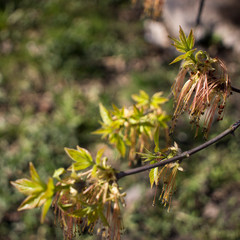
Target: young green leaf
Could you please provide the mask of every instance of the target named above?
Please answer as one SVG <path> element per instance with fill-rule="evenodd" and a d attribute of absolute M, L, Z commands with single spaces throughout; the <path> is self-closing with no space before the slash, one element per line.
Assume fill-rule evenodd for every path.
<path fill-rule="evenodd" d="M 156 93 L 152 96 L 150 105 L 154 107 L 154 108 L 158 108 L 159 106 L 160 105 L 168 101 L 168 99 L 163 97 L 161 97 L 162 93 L 163 92 L 158 92 Z"/>
<path fill-rule="evenodd" d="M 77 149 L 81 154 L 82 156 L 90 162 L 94 162 L 93 161 L 92 157 L 88 150 L 85 149 L 78 146 L 77 145 Z"/>
<path fill-rule="evenodd" d="M 126 148 L 124 142 L 121 137 L 119 137 L 117 138 L 117 142 L 116 146 L 119 151 L 124 158 L 126 152 Z"/>
<path fill-rule="evenodd" d="M 171 41 L 172 39 L 174 43 L 172 44 L 176 49 L 178 51 L 182 53 L 185 53 L 186 51 L 185 47 L 182 45 L 182 43 L 175 38 L 170 37 Z"/>
<path fill-rule="evenodd" d="M 29 195 L 38 193 L 43 191 L 45 186 L 42 184 L 40 184 L 31 180 L 27 179 L 19 179 L 14 182 L 11 182 L 12 185 L 18 189 L 18 191 L 26 195 Z"/>
<path fill-rule="evenodd" d="M 101 128 L 91 133 L 99 135 L 103 135 L 102 138 L 104 138 L 108 135 L 112 133 L 112 128 L 108 127 L 105 127 Z"/>
<path fill-rule="evenodd" d="M 95 164 L 92 169 L 92 174 L 91 172 L 92 176 L 93 177 L 97 177 L 97 174 L 98 166 Z"/>
<path fill-rule="evenodd" d="M 181 27 L 180 25 L 179 30 L 179 37 L 183 46 L 185 47 L 186 51 L 189 51 L 190 49 L 188 43 L 187 38 L 182 28 Z"/>
<path fill-rule="evenodd" d="M 102 149 L 98 150 L 96 157 L 96 164 L 100 164 L 101 163 L 101 159 L 103 154 L 105 150 L 103 147 Z"/>
<path fill-rule="evenodd" d="M 49 178 L 47 185 L 47 188 L 45 192 L 44 191 L 44 196 L 41 198 L 45 201 L 43 205 L 41 216 L 41 223 L 43 223 L 46 215 L 51 205 L 53 194 L 54 196 L 54 191 L 55 187 L 53 182 L 53 178 Z"/>
<path fill-rule="evenodd" d="M 186 55 L 184 54 L 182 55 L 181 55 L 175 58 L 170 64 L 170 65 L 182 60 L 186 58 Z"/>
<path fill-rule="evenodd" d="M 100 103 L 99 105 L 100 113 L 102 119 L 104 123 L 108 125 L 111 124 L 112 120 L 109 112 L 103 105 L 103 104 Z"/>
<path fill-rule="evenodd" d="M 189 48 L 190 49 L 192 49 L 194 47 L 195 39 L 193 33 L 193 31 L 192 28 L 188 36 L 187 41 Z"/>
<path fill-rule="evenodd" d="M 69 213 L 69 217 L 70 216 L 77 218 L 80 218 L 87 217 L 87 216 L 91 211 L 92 209 L 90 207 L 86 207 L 81 209 L 76 210 L 71 213 Z"/>
<path fill-rule="evenodd" d="M 100 208 L 98 208 L 98 214 L 101 220 L 101 222 L 102 222 L 104 226 L 108 226 L 109 228 L 109 224 L 106 217 L 105 217 L 102 209 Z"/>
<path fill-rule="evenodd" d="M 76 162 L 72 164 L 68 169 L 70 171 L 78 171 L 83 170 L 93 165 L 94 164 L 90 164 L 89 162 Z"/>
<path fill-rule="evenodd" d="M 30 173 L 31 177 L 32 180 L 36 182 L 41 183 L 41 180 L 33 164 L 32 163 L 31 161 L 29 164 Z"/>
<path fill-rule="evenodd" d="M 193 50 L 190 50 L 184 54 L 177 57 L 170 63 L 170 65 L 179 61 L 184 60 L 189 60 L 191 59 L 187 59 L 191 56 L 192 53 L 196 51 L 196 49 L 191 49 Z"/>
<path fill-rule="evenodd" d="M 75 161 L 69 169 L 70 170 L 78 171 L 81 170 L 85 169 L 93 165 L 94 164 L 92 158 L 90 154 L 87 150 L 83 148 L 77 147 L 77 150 L 68 148 L 64 148 L 66 152 L 71 159 Z"/>
<path fill-rule="evenodd" d="M 152 189 L 154 182 L 156 186 L 157 184 L 158 186 L 158 180 L 159 182 L 158 175 L 158 167 L 151 169 L 149 173 L 149 175 L 151 187 Z"/>
<path fill-rule="evenodd" d="M 61 179 L 60 180 L 60 175 L 62 175 L 65 171 L 65 169 L 64 168 L 60 168 L 58 169 L 57 169 L 54 171 L 53 178 L 55 178 L 60 181 Z"/>
<path fill-rule="evenodd" d="M 160 127 L 162 127 L 166 129 L 168 128 L 167 122 L 171 120 L 171 117 L 169 115 L 165 115 L 164 114 L 160 115 L 157 119 L 158 119 L 158 124 L 159 122 Z"/>
<path fill-rule="evenodd" d="M 41 217 L 41 223 L 43 223 L 47 213 L 50 207 L 52 202 L 52 198 L 48 198 L 44 204 L 42 208 Z"/>
<path fill-rule="evenodd" d="M 18 208 L 18 212 L 19 211 L 30 209 L 36 208 L 38 206 L 39 202 L 40 198 L 39 200 L 39 195 L 29 195 L 21 204 Z"/>
<path fill-rule="evenodd" d="M 159 124 L 155 130 L 154 135 L 154 141 L 155 145 L 154 152 L 158 152 L 159 150 L 159 139 L 160 127 Z"/>
<path fill-rule="evenodd" d="M 76 161 L 76 164 L 74 165 L 78 166 L 78 170 L 84 169 L 92 165 L 93 165 L 93 161 L 91 156 L 89 152 L 85 149 L 83 148 L 77 147 L 77 150 L 68 148 L 65 148 L 65 150 L 68 155 L 72 160 Z"/>
<path fill-rule="evenodd" d="M 45 192 L 45 197 L 47 198 L 51 198 L 53 196 L 55 187 L 53 182 L 53 178 L 49 178 L 47 185 L 47 188 Z"/>
<path fill-rule="evenodd" d="M 132 95 L 132 99 L 137 102 L 138 107 L 139 106 L 143 106 L 148 104 L 149 102 L 149 97 L 147 93 L 145 91 L 141 90 L 139 91 L 139 95 L 135 94 Z"/>

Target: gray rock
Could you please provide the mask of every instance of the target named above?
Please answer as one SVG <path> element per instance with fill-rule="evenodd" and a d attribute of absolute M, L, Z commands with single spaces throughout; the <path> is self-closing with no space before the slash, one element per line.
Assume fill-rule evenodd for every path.
<path fill-rule="evenodd" d="M 223 43 L 227 47 L 232 47 L 234 51 L 240 52 L 240 46 L 238 42 L 240 38 L 240 0 L 205 0 L 205 2 L 201 18 L 201 25 L 197 28 L 195 32 L 195 36 L 199 39 L 203 38 L 209 32 L 220 37 Z M 196 20 L 200 3 L 200 1 L 192 0 L 166 0 L 163 11 L 163 18 L 167 28 L 170 34 L 174 36 L 178 36 L 179 25 L 181 25 L 185 32 L 189 32 L 191 28 L 194 28 L 196 24 Z"/>
<path fill-rule="evenodd" d="M 144 31 L 145 29 L 144 37 L 146 41 L 152 44 L 162 48 L 166 48 L 170 46 L 170 40 L 168 37 L 168 32 L 164 23 L 151 20 L 146 20 L 144 23 Z"/>

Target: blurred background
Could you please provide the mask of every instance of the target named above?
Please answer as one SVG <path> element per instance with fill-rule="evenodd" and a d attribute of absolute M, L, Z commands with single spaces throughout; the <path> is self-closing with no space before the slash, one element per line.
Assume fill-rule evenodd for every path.
<path fill-rule="evenodd" d="M 63 239 L 61 229 L 54 225 L 54 216 L 50 210 L 44 224 L 40 224 L 40 209 L 17 213 L 17 208 L 25 197 L 10 186 L 10 181 L 29 176 L 28 163 L 32 161 L 43 179 L 51 176 L 56 168 L 69 166 L 71 161 L 64 152 L 63 147 L 75 148 L 77 144 L 94 152 L 104 144 L 99 137 L 91 134 L 99 125 L 98 103 L 101 102 L 108 107 L 113 103 L 119 107 L 132 105 L 131 95 L 142 89 L 150 94 L 159 91 L 164 91 L 164 97 L 169 95 L 171 87 L 180 65 L 173 66 L 169 64 L 177 54 L 169 42 L 168 35 L 177 37 L 179 25 L 188 33 L 189 29 L 195 27 L 200 1 L 187 0 L 181 1 L 167 0 L 158 2 L 158 8 L 152 9 L 152 1 L 102 0 L 67 0 L 1 0 L 0 5 L 0 154 L 0 240 L 40 240 Z M 234 136 L 228 136 L 218 143 L 183 162 L 184 171 L 177 176 L 177 189 L 174 195 L 170 212 L 158 202 L 154 208 L 152 202 L 155 189 L 151 190 L 147 172 L 121 179 L 119 183 L 127 192 L 127 206 L 123 215 L 125 228 L 123 239 L 130 240 L 196 240 L 200 239 L 227 240 L 240 240 L 240 134 L 237 130 Z M 234 86 L 240 88 L 240 49 L 239 45 L 240 33 L 239 1 L 213 1 L 205 1 L 200 25 L 196 28 L 197 46 L 209 52 L 212 57 L 218 56 L 225 61 Z M 194 140 L 194 133 L 185 114 L 179 121 L 172 137 L 183 151 L 198 145 L 204 141 L 201 134 Z M 214 122 L 209 138 L 214 137 L 240 118 L 240 95 L 233 93 L 227 104 L 224 121 Z M 118 153 L 108 146 L 107 151 L 113 165 L 119 169 L 127 169 L 127 162 L 117 163 Z M 164 109 L 170 114 L 173 112 L 173 101 L 171 99 Z M 81 235 L 75 239 L 96 239 L 96 236 Z"/>

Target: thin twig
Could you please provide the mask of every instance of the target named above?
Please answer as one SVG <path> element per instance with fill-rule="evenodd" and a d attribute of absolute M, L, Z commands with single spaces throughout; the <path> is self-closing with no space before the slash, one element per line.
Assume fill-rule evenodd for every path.
<path fill-rule="evenodd" d="M 236 88 L 231 86 L 231 90 L 235 92 L 240 93 L 240 89 Z"/>
<path fill-rule="evenodd" d="M 202 0 L 201 0 L 198 12 L 197 19 L 196 18 L 196 23 L 195 27 L 196 27 L 200 24 L 202 11 L 203 10 L 204 2 L 206 1 Z"/>
<path fill-rule="evenodd" d="M 187 158 L 192 155 L 200 151 L 217 142 L 223 138 L 231 133 L 235 133 L 234 132 L 240 125 L 240 120 L 239 120 L 226 130 L 214 138 L 190 150 L 184 152 L 179 155 L 174 157 L 154 164 L 150 164 L 132 169 L 124 171 L 122 171 L 116 174 L 116 176 L 118 180 L 126 176 L 127 176 L 139 173 L 144 171 L 149 170 L 156 167 L 163 166 L 170 163 L 175 162 L 179 160 L 184 160 L 182 159 Z"/>

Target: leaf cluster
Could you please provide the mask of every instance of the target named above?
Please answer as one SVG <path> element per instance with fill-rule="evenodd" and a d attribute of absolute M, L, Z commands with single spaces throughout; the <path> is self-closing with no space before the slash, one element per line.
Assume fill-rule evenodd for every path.
<path fill-rule="evenodd" d="M 42 181 L 39 176 L 33 164 L 30 162 L 29 166 L 31 179 L 23 178 L 25 179 L 19 179 L 13 182 L 11 182 L 12 185 L 18 189 L 18 191 L 26 195 L 27 195 L 27 197 L 21 204 L 18 209 L 18 211 L 40 207 L 42 206 L 41 222 L 43 223 L 43 222 L 48 211 L 51 205 L 53 196 L 55 193 L 55 188 L 52 177 L 51 179 L 50 177 L 47 184 Z"/>
<path fill-rule="evenodd" d="M 95 161 L 89 152 L 85 149 L 77 146 L 77 149 L 65 148 L 67 155 L 74 161 L 68 169 L 60 168 L 55 171 L 52 178 L 50 178 L 48 184 L 44 184 L 40 179 L 32 163 L 30 165 L 30 171 L 31 179 L 20 179 L 12 183 L 18 190 L 28 196 L 21 205 L 18 210 L 30 209 L 43 206 L 41 221 L 43 221 L 51 203 L 55 209 L 55 214 L 61 227 L 63 228 L 66 239 L 72 239 L 76 232 L 72 229 L 78 227 L 79 231 L 87 231 L 92 232 L 97 222 L 101 221 L 100 227 L 105 226 L 105 231 L 100 231 L 102 235 L 107 236 L 111 235 L 115 239 L 120 239 L 121 223 L 121 217 L 120 208 L 124 203 L 124 199 L 125 193 L 121 193 L 116 180 L 115 171 L 111 166 L 107 164 L 107 158 L 103 157 L 104 149 L 100 149 L 97 153 Z M 54 178 L 59 181 L 54 186 L 53 182 Z M 52 195 L 55 195 L 54 200 Z"/>
<path fill-rule="evenodd" d="M 150 99 L 149 95 L 147 93 L 141 90 L 138 94 L 131 95 L 136 104 L 128 108 L 124 107 L 119 110 L 114 104 L 112 111 L 108 110 L 101 104 L 99 105 L 101 118 L 102 117 L 101 128 L 95 131 L 94 134 L 99 134 L 106 139 L 117 148 L 123 158 L 125 156 L 128 148 L 129 152 L 129 160 L 132 161 L 134 160 L 136 151 L 142 152 L 144 147 L 149 147 L 149 140 L 153 139 L 154 134 L 159 128 L 166 129 L 168 128 L 167 123 L 169 121 L 170 117 L 162 110 L 161 105 L 168 101 L 167 98 L 162 97 L 162 92 L 155 93 Z"/>
<path fill-rule="evenodd" d="M 188 64 L 195 64 L 196 62 L 196 60 L 193 54 L 196 50 L 197 49 L 193 49 L 195 41 L 194 35 L 193 34 L 193 30 L 191 30 L 188 36 L 188 38 L 185 34 L 180 25 L 179 35 L 179 39 L 173 38 L 174 37 L 170 37 L 171 40 L 173 40 L 173 44 L 172 44 L 176 49 L 178 51 L 182 53 L 184 53 L 183 54 L 174 59 L 170 64 L 176 63 L 177 62 L 183 60 L 187 61 Z"/>

